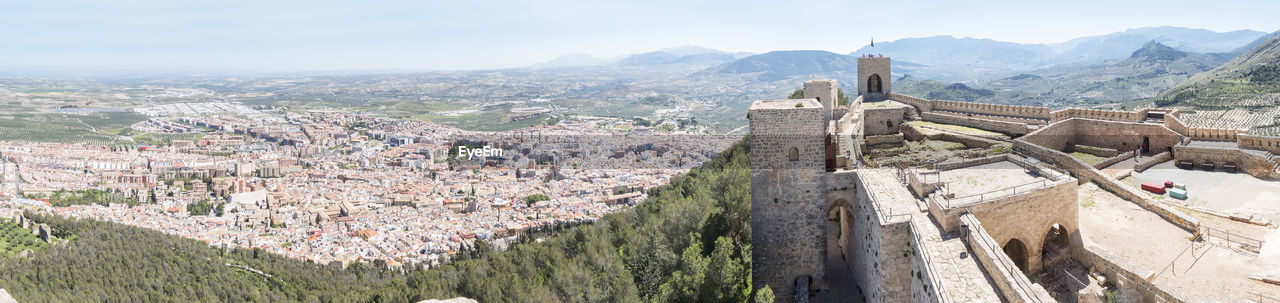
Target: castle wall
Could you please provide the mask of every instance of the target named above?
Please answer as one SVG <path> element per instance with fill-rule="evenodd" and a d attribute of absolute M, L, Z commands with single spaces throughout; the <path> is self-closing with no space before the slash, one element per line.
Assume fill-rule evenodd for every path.
<path fill-rule="evenodd" d="M 1013 239 L 1017 239 L 1026 245 L 1028 260 L 1027 272 L 1037 272 L 1041 270 L 1042 247 L 1053 224 L 1059 224 L 1069 231 L 1073 243 L 1080 243 L 1077 216 L 1077 185 L 1075 180 L 1066 179 L 1059 181 L 1046 181 L 1047 187 L 978 204 L 963 208 L 982 222 L 986 230 L 998 244 L 1004 245 Z"/>
<path fill-rule="evenodd" d="M 893 100 L 901 102 L 915 107 L 921 112 L 927 112 L 933 110 L 931 101 L 924 99 L 906 95 L 894 93 L 889 93 L 889 98 Z"/>
<path fill-rule="evenodd" d="M 1238 138 L 1237 147 L 1244 148 L 1253 149 L 1266 151 L 1272 153 L 1280 153 L 1280 137 L 1272 137 L 1241 134 L 1236 137 Z"/>
<path fill-rule="evenodd" d="M 912 221 L 911 225 L 910 252 L 910 262 L 911 272 L 914 277 L 909 276 L 910 284 L 908 288 L 910 292 L 910 302 L 917 302 L 921 303 L 930 302 L 947 302 L 941 297 L 951 295 L 941 293 L 940 283 L 942 283 L 941 278 L 935 279 L 936 276 L 943 273 L 932 267 L 933 262 L 931 254 L 923 242 L 926 241 L 920 237 L 920 232 L 926 232 Z"/>
<path fill-rule="evenodd" d="M 1014 149 L 1020 152 L 1054 165 L 1067 171 L 1081 183 L 1094 182 L 1101 188 L 1111 192 L 1124 199 L 1132 202 L 1143 208 L 1188 231 L 1195 232 L 1199 226 L 1198 220 L 1171 207 L 1155 201 L 1136 189 L 1103 174 L 1098 170 L 1071 156 L 1060 151 L 1036 145 L 1025 139 L 1048 129 L 1044 129 L 1014 140 Z"/>
<path fill-rule="evenodd" d="M 1117 111 L 1074 108 L 1070 108 L 1054 111 L 1050 115 L 1051 121 L 1056 122 L 1074 118 L 1083 118 L 1122 122 L 1141 122 L 1145 119 L 1146 111 Z"/>
<path fill-rule="evenodd" d="M 864 117 L 864 135 L 868 136 L 894 134 L 899 132 L 898 129 L 903 122 L 906 112 L 910 108 L 904 107 L 898 108 L 864 109 L 863 113 Z"/>
<path fill-rule="evenodd" d="M 996 288 L 1000 291 L 1004 298 L 1010 302 L 1056 302 L 1041 286 L 1032 283 L 1003 251 L 1000 243 L 992 237 L 984 228 L 983 223 L 971 214 L 963 214 L 959 218 L 966 226 L 966 241 L 981 265 L 995 283 Z"/>
<path fill-rule="evenodd" d="M 817 99 L 824 108 L 827 116 L 826 120 L 832 120 L 836 118 L 833 114 L 835 108 L 838 103 L 838 88 L 836 80 L 811 80 L 803 83 L 803 95 L 805 99 Z"/>
<path fill-rule="evenodd" d="M 902 302 L 911 299 L 911 261 L 909 255 L 911 249 L 909 219 L 889 217 L 878 208 L 877 203 L 868 193 L 866 185 L 859 177 L 856 203 L 853 215 L 854 222 L 853 229 L 854 243 L 853 256 L 850 260 L 854 268 L 854 281 L 860 286 L 867 302 Z"/>
<path fill-rule="evenodd" d="M 1173 156 L 1178 160 L 1186 160 L 1193 161 L 1198 169 L 1207 161 L 1212 161 L 1216 168 L 1221 168 L 1227 163 L 1233 163 L 1240 169 L 1253 176 L 1261 178 L 1273 178 L 1277 177 L 1275 162 L 1270 162 L 1265 154 L 1247 152 L 1236 148 L 1223 148 L 1207 147 L 1185 146 L 1180 145 L 1173 148 Z"/>
<path fill-rule="evenodd" d="M 1045 107 L 1007 105 L 991 104 L 942 100 L 931 100 L 933 110 L 938 110 L 967 113 L 1002 116 L 1018 117 L 1041 120 L 1050 120 L 1050 109 Z"/>
<path fill-rule="evenodd" d="M 1063 152 L 1069 144 L 1076 144 L 1113 149 L 1121 151 L 1130 151 L 1141 145 L 1144 137 L 1148 138 L 1151 151 L 1156 152 L 1167 151 L 1173 146 L 1181 142 L 1182 137 L 1178 134 L 1160 124 L 1128 123 L 1107 121 L 1092 119 L 1075 118 L 1056 122 L 1018 139 L 1028 141 L 1037 145 Z"/>
<path fill-rule="evenodd" d="M 1186 302 L 1181 299 L 1191 297 L 1180 293 L 1172 289 L 1163 289 L 1145 279 L 1155 274 L 1152 270 L 1136 264 L 1129 263 L 1105 250 L 1094 247 L 1085 247 L 1072 253 L 1072 259 L 1084 266 L 1091 268 L 1105 275 L 1119 286 L 1120 291 L 1125 293 L 1121 297 L 1140 297 L 1145 302 Z"/>
<path fill-rule="evenodd" d="M 927 112 L 921 115 L 924 120 L 932 122 L 965 126 L 1008 134 L 1015 135 L 1021 135 L 1029 133 L 1027 123 L 1010 122 L 988 119 L 983 119 L 936 112 Z"/>
<path fill-rule="evenodd" d="M 796 277 L 809 276 L 816 282 L 822 281 L 826 244 L 824 209 L 826 205 L 825 141 L 826 121 L 823 107 L 814 100 L 757 101 L 748 112 L 752 147 L 750 153 L 752 168 L 751 191 L 752 199 L 753 283 L 755 287 L 770 286 L 778 295 L 779 300 L 785 300 L 795 293 L 794 286 Z M 789 159 L 792 148 L 796 150 L 796 160 Z M 802 107 L 794 107 L 794 103 L 801 103 Z"/>

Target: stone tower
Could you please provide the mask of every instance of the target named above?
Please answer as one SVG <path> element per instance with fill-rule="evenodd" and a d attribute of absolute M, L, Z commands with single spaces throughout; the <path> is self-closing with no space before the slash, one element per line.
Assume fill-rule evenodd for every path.
<path fill-rule="evenodd" d="M 857 62 L 858 76 L 858 85 L 859 95 L 863 96 L 865 101 L 885 99 L 891 91 L 891 77 L 890 58 L 886 57 L 868 57 L 866 58 L 858 58 Z"/>
<path fill-rule="evenodd" d="M 803 97 L 806 99 L 816 99 L 821 103 L 824 108 L 824 112 L 827 121 L 834 119 L 833 113 L 834 109 L 838 104 L 838 88 L 836 80 L 810 80 L 803 83 Z"/>
<path fill-rule="evenodd" d="M 822 284 L 826 242 L 824 212 L 826 198 L 825 146 L 826 122 L 830 111 L 814 99 L 792 99 L 793 100 L 757 101 L 748 110 L 750 133 L 752 239 L 753 243 L 753 284 L 757 289 L 769 285 L 780 300 L 786 301 L 795 291 L 794 287 L 798 278 L 809 279 L 810 289 Z"/>

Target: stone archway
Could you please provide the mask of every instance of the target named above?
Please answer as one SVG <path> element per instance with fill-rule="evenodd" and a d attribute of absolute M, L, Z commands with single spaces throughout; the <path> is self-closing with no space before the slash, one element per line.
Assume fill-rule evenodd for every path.
<path fill-rule="evenodd" d="M 867 92 L 872 93 L 882 93 L 882 80 L 878 74 L 873 74 L 868 77 L 867 84 Z"/>
<path fill-rule="evenodd" d="M 1023 273 L 1026 273 L 1028 268 L 1028 258 L 1029 252 L 1026 245 L 1020 240 L 1016 238 L 1012 238 L 1003 245 L 1003 251 Z"/>
<path fill-rule="evenodd" d="M 1065 258 L 1069 257 L 1068 251 L 1070 247 L 1070 232 L 1062 224 L 1053 224 L 1046 233 L 1041 249 L 1041 267 L 1046 268 L 1061 261 Z"/>

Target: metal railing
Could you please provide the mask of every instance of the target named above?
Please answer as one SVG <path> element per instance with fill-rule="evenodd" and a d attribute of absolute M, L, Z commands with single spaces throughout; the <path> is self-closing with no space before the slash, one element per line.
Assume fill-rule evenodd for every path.
<path fill-rule="evenodd" d="M 1088 284 L 1084 282 L 1083 282 L 1078 278 L 1077 278 L 1067 270 L 1063 269 L 1062 271 L 1066 276 L 1070 278 L 1070 280 L 1076 282 L 1079 286 L 1082 289 L 1088 286 Z"/>
<path fill-rule="evenodd" d="M 1002 266 L 1008 269 L 1013 277 L 1011 283 L 1022 292 L 1028 294 L 1030 301 L 1039 302 L 1043 302 L 1039 297 L 1035 295 L 1034 287 L 1026 276 L 1022 273 L 1017 265 L 1012 263 L 1012 261 L 1003 251 L 1002 247 L 993 240 L 985 231 L 985 229 L 978 229 L 982 233 L 973 236 L 979 239 L 986 246 L 993 250 L 993 252 L 998 252 L 992 258 Z M 981 225 L 971 225 L 971 228 L 981 228 Z"/>
<path fill-rule="evenodd" d="M 949 191 L 944 193 L 943 197 L 946 203 L 946 208 L 951 208 L 970 205 L 988 201 L 988 199 L 997 199 L 1016 195 L 1020 193 L 1026 193 L 1035 190 L 1049 187 L 1051 180 L 1047 179 L 1016 185 L 1012 187 L 999 189 L 960 197 L 948 198 Z M 947 182 L 943 187 L 950 188 L 950 182 Z"/>
<path fill-rule="evenodd" d="M 1233 234 L 1229 232 L 1222 230 L 1206 226 L 1201 226 L 1202 231 L 1201 235 L 1207 240 L 1213 237 L 1225 240 L 1229 243 L 1237 243 L 1243 246 L 1250 247 L 1249 251 L 1255 253 L 1260 251 L 1263 241 L 1243 236 Z"/>
<path fill-rule="evenodd" d="M 914 219 L 909 223 L 911 224 L 912 234 L 919 248 L 919 253 L 922 257 L 924 270 L 929 277 L 931 283 L 937 291 L 938 295 L 938 302 L 946 303 L 953 302 L 947 291 L 942 279 L 932 265 L 933 263 L 932 255 L 924 239 L 921 235 L 921 229 Z"/>
<path fill-rule="evenodd" d="M 855 180 L 859 183 L 859 187 L 863 189 L 866 193 L 877 213 L 879 213 L 882 220 L 882 222 L 889 222 L 896 218 L 906 217 L 908 218 L 912 215 L 909 213 L 894 214 L 891 209 L 885 208 L 881 203 L 881 199 L 870 186 L 868 186 L 864 180 L 865 175 L 859 175 Z"/>
<path fill-rule="evenodd" d="M 1191 241 L 1186 248 L 1171 260 L 1169 264 L 1164 267 L 1161 271 L 1151 277 L 1152 280 L 1159 277 L 1164 273 L 1169 270 L 1173 268 L 1173 267 L 1182 256 L 1187 252 L 1191 250 L 1196 243 Z M 1199 257 L 1195 257 L 1193 252 L 1193 258 L 1198 261 Z"/>

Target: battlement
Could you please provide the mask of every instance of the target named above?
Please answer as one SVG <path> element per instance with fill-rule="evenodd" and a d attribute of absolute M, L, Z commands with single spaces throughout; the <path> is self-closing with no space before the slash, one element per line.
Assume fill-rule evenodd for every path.
<path fill-rule="evenodd" d="M 871 100 L 887 98 L 891 92 L 891 81 L 892 77 L 891 68 L 891 60 L 887 57 L 863 57 L 858 59 L 857 70 L 858 68 L 858 89 L 859 95 L 864 96 Z"/>

